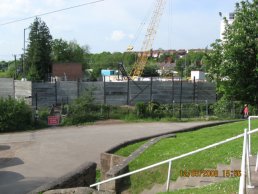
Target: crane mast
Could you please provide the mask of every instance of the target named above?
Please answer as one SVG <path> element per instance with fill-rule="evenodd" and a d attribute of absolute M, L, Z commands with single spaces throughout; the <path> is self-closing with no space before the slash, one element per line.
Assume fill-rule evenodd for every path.
<path fill-rule="evenodd" d="M 134 78 L 141 76 L 148 59 L 148 56 L 150 56 L 150 53 L 154 40 L 161 17 L 165 6 L 166 0 L 156 0 L 155 7 L 151 20 L 147 29 L 147 32 L 145 36 L 141 50 L 141 55 L 142 56 L 138 57 L 137 61 L 134 65 L 131 75 Z"/>

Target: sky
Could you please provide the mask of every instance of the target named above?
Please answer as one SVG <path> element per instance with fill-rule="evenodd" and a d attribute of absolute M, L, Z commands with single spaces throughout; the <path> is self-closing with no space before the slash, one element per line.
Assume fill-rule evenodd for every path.
<path fill-rule="evenodd" d="M 135 51 L 140 51 L 150 20 L 144 18 L 151 18 L 154 8 L 155 0 L 103 0 L 96 2 L 96 0 L 0 0 L 0 60 L 13 60 L 15 55 L 19 58 L 23 52 L 24 32 L 25 28 L 25 40 L 27 40 L 29 33 L 29 29 L 27 29 L 34 20 L 33 16 L 92 2 L 96 3 L 46 15 L 40 17 L 48 26 L 53 39 L 62 39 L 68 41 L 75 41 L 82 46 L 88 45 L 91 53 L 100 53 L 105 51 L 112 52 L 124 52 L 130 44 L 133 46 Z M 223 16 L 228 16 L 229 12 L 234 11 L 237 0 L 167 0 L 156 34 L 153 45 L 153 49 L 189 49 L 206 48 L 219 37 L 221 17 L 219 16 L 219 12 L 223 12 Z M 13 23 L 5 24 L 12 21 L 19 20 L 29 17 L 33 18 Z"/>

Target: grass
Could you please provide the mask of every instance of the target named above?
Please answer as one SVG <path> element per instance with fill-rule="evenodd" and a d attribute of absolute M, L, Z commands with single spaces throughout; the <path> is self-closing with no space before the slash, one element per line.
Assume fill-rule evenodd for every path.
<path fill-rule="evenodd" d="M 201 188 L 183 189 L 171 192 L 158 193 L 161 194 L 208 194 L 206 193 L 213 194 L 226 194 L 224 193 L 230 194 L 237 194 L 237 192 L 239 184 L 239 178 L 231 178 L 231 179 L 221 182 L 222 183 L 217 183 L 201 187 Z"/>
<path fill-rule="evenodd" d="M 96 172 L 96 182 L 99 182 L 101 179 L 101 173 L 99 169 L 97 169 Z"/>
<path fill-rule="evenodd" d="M 0 78 L 7 78 L 8 76 L 6 72 L 1 72 L 0 70 Z"/>
<path fill-rule="evenodd" d="M 164 117 L 160 118 L 156 117 L 152 118 L 150 117 L 144 118 L 140 118 L 136 115 L 132 113 L 128 114 L 125 114 L 118 118 L 127 122 L 182 122 L 199 121 L 207 121 L 220 120 L 222 119 L 215 116 L 203 117 L 197 117 L 181 118 L 182 119 L 175 117 Z"/>
<path fill-rule="evenodd" d="M 142 142 L 138 142 L 127 146 L 116 151 L 115 154 L 120 156 L 127 157 L 137 149 L 141 146 L 147 142 L 148 141 L 140 141 Z"/>
<path fill-rule="evenodd" d="M 246 121 L 239 122 L 216 126 L 202 129 L 197 131 L 182 133 L 178 133 L 176 138 L 170 138 L 162 140 L 148 149 L 141 155 L 129 164 L 129 169 L 131 171 L 150 165 L 160 161 L 168 159 L 194 150 L 231 137 L 243 133 L 243 129 L 248 127 L 248 122 Z M 179 176 L 180 170 L 188 170 L 210 168 L 216 168 L 217 163 L 222 163 L 229 164 L 232 157 L 237 158 L 241 158 L 242 148 L 242 144 L 243 138 L 236 140 L 229 143 L 222 145 L 216 147 L 182 159 L 174 161 L 172 165 L 172 180 L 176 180 Z M 155 182 L 161 184 L 165 183 L 168 165 L 166 164 L 147 171 L 142 172 L 131 176 L 131 182 L 130 193 L 140 193 L 145 188 L 151 188 Z M 258 150 L 258 141 L 253 141 L 253 139 L 258 139 L 258 134 L 254 134 L 252 137 L 252 147 L 255 154 Z M 122 153 L 130 153 L 130 150 L 138 149 L 136 144 L 133 149 L 130 145 L 127 152 L 124 147 Z M 258 120 L 252 120 L 252 128 L 258 128 Z"/>

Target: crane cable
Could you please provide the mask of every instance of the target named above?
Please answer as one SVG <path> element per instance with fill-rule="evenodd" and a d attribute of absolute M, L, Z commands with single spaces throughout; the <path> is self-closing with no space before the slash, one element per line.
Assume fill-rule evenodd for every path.
<path fill-rule="evenodd" d="M 135 34 L 135 38 L 131 41 L 129 45 L 133 47 L 135 47 L 136 43 L 136 41 L 137 43 L 140 36 L 141 35 L 143 30 L 146 25 L 147 22 L 150 18 L 152 13 L 153 5 L 152 3 L 152 6 L 150 6 L 145 15 L 145 16 L 137 29 L 136 33 Z"/>
<path fill-rule="evenodd" d="M 167 45 L 169 50 L 170 49 L 172 48 L 172 26 L 173 28 L 172 23 L 172 18 L 173 20 L 172 15 L 172 10 L 173 12 L 172 7 L 172 0 L 168 0 L 168 45 Z"/>

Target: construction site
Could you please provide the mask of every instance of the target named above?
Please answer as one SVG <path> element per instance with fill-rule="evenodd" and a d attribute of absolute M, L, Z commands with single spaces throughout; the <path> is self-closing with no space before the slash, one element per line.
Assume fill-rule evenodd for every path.
<path fill-rule="evenodd" d="M 204 72 L 209 69 L 205 59 L 208 49 L 193 49 L 192 51 L 183 49 L 173 50 L 152 49 L 154 44 L 164 10 L 169 0 L 154 0 L 153 8 L 141 48 L 136 51 L 134 43 L 128 45 L 126 50 L 114 61 L 104 64 L 94 61 L 92 56 L 83 62 L 67 61 L 52 61 L 47 72 L 42 71 L 43 76 L 32 79 L 26 74 L 25 55 L 25 37 L 24 41 L 24 55 L 22 59 L 22 71 L 18 72 L 16 67 L 13 78 L 0 78 L 0 97 L 4 114 L 0 118 L 0 122 L 8 121 L 0 136 L 0 193 L 13 194 L 65 194 L 69 193 L 102 194 L 122 194 L 203 193 L 233 193 L 246 194 L 258 193 L 258 158 L 256 154 L 258 150 L 258 120 L 258 116 L 250 116 L 255 110 L 246 104 L 240 113 L 243 101 L 234 97 L 224 99 L 224 93 L 218 90 L 218 85 L 231 79 L 223 74 L 210 75 L 215 71 Z M 7 124 L 23 113 L 25 109 L 13 103 L 16 99 L 29 110 L 27 114 L 28 126 L 15 129 Z M 191 61 L 186 57 L 201 50 L 202 54 L 201 59 Z M 134 63 L 125 60 L 127 53 L 133 53 Z M 8 117 L 8 111 L 17 108 L 23 110 Z M 105 1 L 101 0 L 70 7 L 71 8 Z M 10 101 L 8 110 L 4 100 Z M 173 48 L 168 37 L 167 43 Z M 213 61 L 217 66 L 216 55 Z M 218 55 L 224 52 L 219 49 Z M 152 65 L 150 72 L 146 71 Z M 22 121 L 17 118 L 19 125 Z M 220 90 L 226 89 L 220 86 Z"/>

